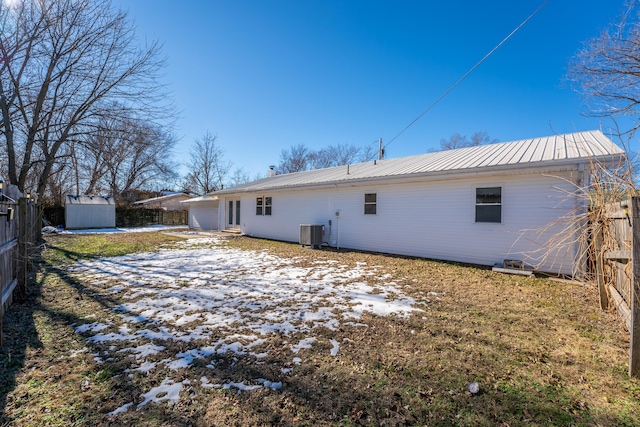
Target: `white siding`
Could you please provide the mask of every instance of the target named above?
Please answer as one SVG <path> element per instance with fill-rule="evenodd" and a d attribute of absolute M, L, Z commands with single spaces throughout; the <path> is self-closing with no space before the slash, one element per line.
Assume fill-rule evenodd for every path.
<path fill-rule="evenodd" d="M 325 228 L 325 241 L 333 246 L 488 265 L 501 262 L 504 258 L 522 259 L 543 270 L 571 274 L 573 265 L 573 248 L 568 247 L 544 261 L 540 256 L 548 250 L 542 248 L 564 225 L 555 225 L 544 232 L 540 231 L 573 211 L 576 201 L 570 195 L 576 188 L 565 180 L 539 174 L 468 178 L 439 181 L 347 187 L 337 187 L 333 189 L 299 190 L 242 194 L 241 230 L 248 235 L 295 242 L 299 240 L 299 224 L 323 224 Z M 502 224 L 475 223 L 475 187 L 502 186 Z M 272 196 L 273 204 L 271 216 L 258 216 L 255 211 L 256 199 L 260 196 Z M 364 193 L 377 193 L 377 215 L 364 215 Z M 563 177 L 573 179 L 566 171 Z M 339 210 L 340 216 L 334 214 Z"/>
<path fill-rule="evenodd" d="M 194 229 L 209 230 L 218 230 L 218 202 L 198 203 L 189 204 L 189 227 Z"/>
<path fill-rule="evenodd" d="M 113 228 L 116 226 L 115 211 L 115 204 L 92 204 L 88 205 L 80 204 L 67 204 L 65 207 L 65 220 L 66 228 L 71 229 L 109 228 Z"/>

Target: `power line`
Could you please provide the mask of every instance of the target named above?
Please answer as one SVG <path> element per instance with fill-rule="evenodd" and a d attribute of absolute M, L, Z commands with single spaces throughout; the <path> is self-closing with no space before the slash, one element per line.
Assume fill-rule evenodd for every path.
<path fill-rule="evenodd" d="M 389 145 L 421 118 L 438 103 L 487 59 L 508 40 L 543 8 L 551 0 L 545 0 L 539 7 L 490 51 L 471 68 L 451 86 L 444 92 L 430 105 L 419 115 L 388 142 L 384 145 L 384 149 Z"/>

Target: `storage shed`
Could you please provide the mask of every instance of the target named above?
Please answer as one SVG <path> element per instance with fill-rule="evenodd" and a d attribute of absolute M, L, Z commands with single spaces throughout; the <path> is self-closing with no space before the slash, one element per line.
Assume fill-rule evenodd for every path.
<path fill-rule="evenodd" d="M 180 202 L 189 210 L 188 220 L 189 228 L 203 230 L 219 230 L 218 213 L 219 202 L 218 197 L 209 195 L 202 196 Z"/>
<path fill-rule="evenodd" d="M 220 227 L 236 230 L 250 236 L 295 242 L 300 240 L 300 224 L 323 225 L 323 245 L 493 266 L 507 260 L 519 260 L 542 271 L 571 275 L 583 268 L 576 261 L 582 248 L 576 243 L 556 246 L 557 236 L 568 232 L 565 242 L 576 242 L 581 229 L 574 219 L 586 212 L 592 165 L 599 163 L 611 167 L 619 166 L 626 158 L 625 153 L 600 131 L 588 131 L 430 153 L 274 176 L 211 193 L 219 197 L 217 212 Z"/>
<path fill-rule="evenodd" d="M 111 196 L 92 196 L 80 195 L 82 196 L 67 195 L 65 201 L 65 221 L 67 229 L 111 228 L 116 227 L 115 200 Z"/>

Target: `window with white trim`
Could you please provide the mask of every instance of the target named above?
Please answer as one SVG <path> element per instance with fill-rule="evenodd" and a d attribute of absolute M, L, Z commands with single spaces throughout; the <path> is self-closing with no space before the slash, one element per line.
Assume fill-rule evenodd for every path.
<path fill-rule="evenodd" d="M 265 215 L 271 215 L 272 213 L 272 197 L 265 197 L 264 214 Z"/>
<path fill-rule="evenodd" d="M 377 193 L 366 193 L 364 199 L 364 213 L 365 215 L 370 214 L 375 215 L 377 212 Z"/>
<path fill-rule="evenodd" d="M 502 223 L 502 187 L 482 187 L 476 189 L 475 220 L 476 223 Z"/>
<path fill-rule="evenodd" d="M 272 215 L 272 197 L 256 197 L 256 215 L 263 216 Z"/>

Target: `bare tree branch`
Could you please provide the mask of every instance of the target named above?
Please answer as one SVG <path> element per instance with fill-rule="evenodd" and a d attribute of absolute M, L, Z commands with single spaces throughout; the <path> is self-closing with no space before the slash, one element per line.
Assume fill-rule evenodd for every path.
<path fill-rule="evenodd" d="M 588 103 L 589 114 L 598 117 L 632 117 L 634 123 L 630 129 L 625 129 L 624 133 L 634 134 L 640 123 L 640 111 L 638 107 L 640 100 L 640 6 L 637 0 L 627 2 L 619 21 L 601 32 L 599 36 L 589 39 L 569 64 L 568 78 L 576 91 L 580 92 Z"/>
<path fill-rule="evenodd" d="M 190 161 L 187 165 L 189 172 L 185 179 L 185 188 L 199 194 L 205 194 L 222 189 L 233 163 L 224 161 L 224 151 L 216 143 L 217 137 L 208 132 L 200 139 L 196 139 L 193 146 L 190 151 Z"/>
<path fill-rule="evenodd" d="M 0 52 L 2 59 L 0 70 L 0 112 L 2 112 L 1 131 L 6 148 L 9 180 L 24 191 L 26 186 L 36 186 L 40 197 L 44 196 L 51 175 L 60 156 L 68 154 L 66 146 L 95 132 L 104 118 L 124 121 L 145 120 L 157 128 L 161 121 L 172 118 L 173 111 L 158 79 L 164 62 L 159 56 L 161 47 L 156 43 L 140 49 L 136 44 L 134 27 L 124 12 L 114 9 L 109 1 L 87 0 L 16 1 L 12 6 L 0 1 L 0 13 L 6 25 L 0 36 Z M 36 157 L 43 165 L 32 183 L 27 183 Z"/>

